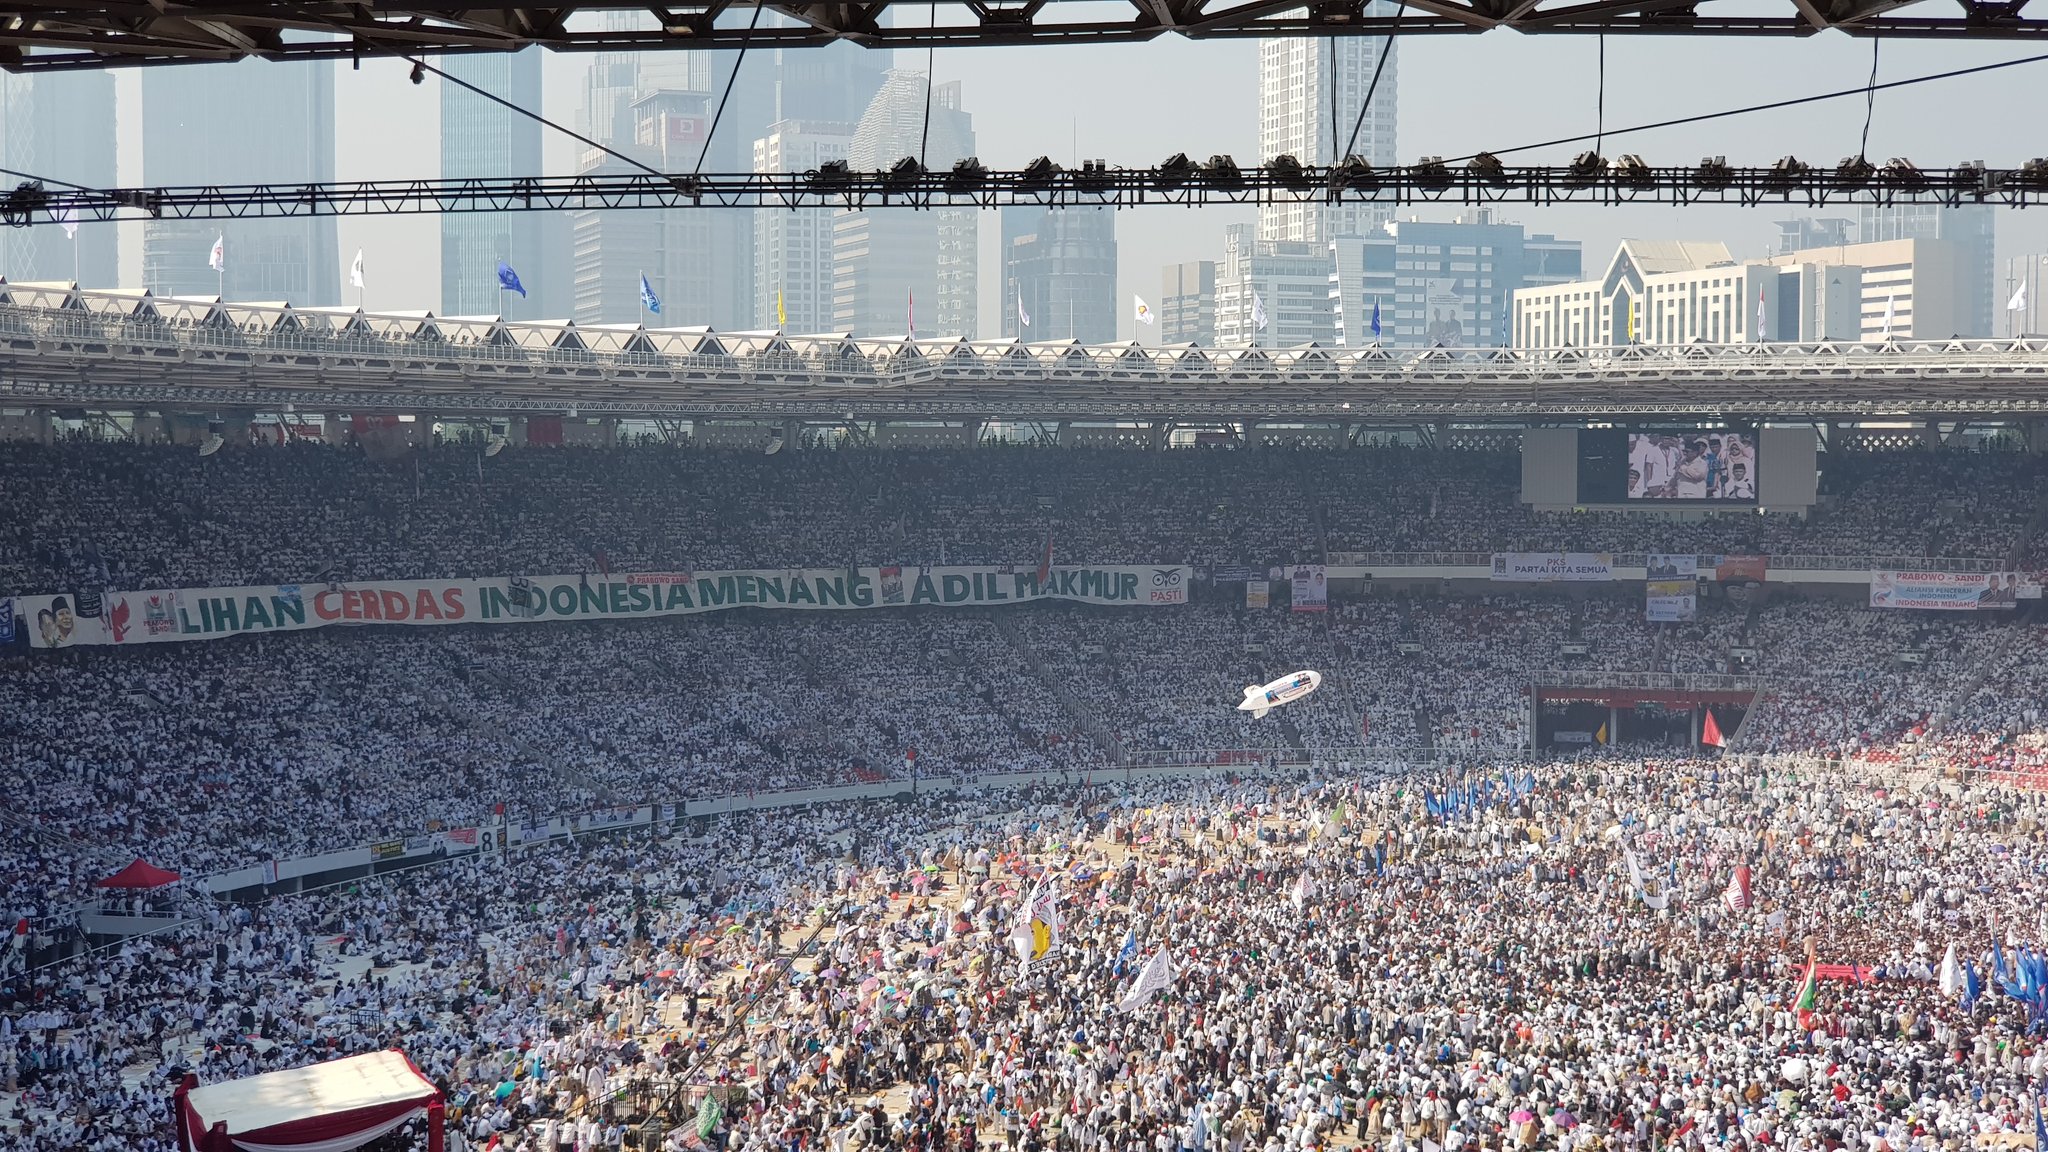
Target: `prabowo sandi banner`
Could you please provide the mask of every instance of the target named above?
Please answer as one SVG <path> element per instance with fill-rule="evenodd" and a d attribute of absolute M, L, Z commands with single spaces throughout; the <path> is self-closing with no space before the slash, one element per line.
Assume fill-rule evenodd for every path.
<path fill-rule="evenodd" d="M 1186 604 L 1192 569 L 1183 565 L 1055 566 L 1042 587 L 1035 572 L 1022 565 L 801 569 L 519 577 L 234 587 L 106 593 L 98 618 L 79 616 L 76 595 L 16 597 L 15 606 L 35 648 L 175 642 L 349 625 L 434 625 L 649 618 L 696 614 L 744 607 L 796 610 L 841 610 L 923 606 L 980 607 L 1046 599 L 1110 606 Z"/>
<path fill-rule="evenodd" d="M 1611 554 L 1557 553 L 1498 553 L 1493 555 L 1491 580 L 1514 582 L 1596 582 L 1614 580 Z"/>
<path fill-rule="evenodd" d="M 2041 585 L 2038 575 L 2023 576 L 2013 572 L 1989 573 L 1915 572 L 1879 570 L 1871 574 L 1869 606 L 1876 608 L 1964 611 L 2015 609 L 2019 599 L 2041 598 Z"/>
<path fill-rule="evenodd" d="M 1289 568 L 1292 612 L 1327 612 L 1328 597 L 1326 565 L 1296 565 Z"/>

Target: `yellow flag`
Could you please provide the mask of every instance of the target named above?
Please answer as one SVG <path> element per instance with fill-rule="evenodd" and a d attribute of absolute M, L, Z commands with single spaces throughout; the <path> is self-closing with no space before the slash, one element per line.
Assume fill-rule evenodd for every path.
<path fill-rule="evenodd" d="M 782 290 L 778 289 L 777 294 L 777 308 L 778 328 L 785 327 L 787 322 Z"/>
<path fill-rule="evenodd" d="M 1635 306 L 1633 297 L 1629 297 L 1627 304 L 1627 342 L 1631 344 L 1635 343 L 1636 339 Z"/>
<path fill-rule="evenodd" d="M 1603 745 L 1608 744 L 1608 727 L 1604 722 L 1599 728 L 1595 735 L 1595 739 L 1598 744 Z"/>

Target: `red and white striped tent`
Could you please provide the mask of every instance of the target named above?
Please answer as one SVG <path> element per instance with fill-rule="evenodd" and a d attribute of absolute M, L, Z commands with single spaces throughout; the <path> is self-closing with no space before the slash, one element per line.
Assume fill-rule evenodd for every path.
<path fill-rule="evenodd" d="M 217 1084 L 201 1085 L 189 1074 L 174 1095 L 180 1145 L 184 1152 L 348 1152 L 419 1116 L 427 1118 L 430 1152 L 444 1152 L 443 1096 L 402 1051 L 391 1049 Z"/>

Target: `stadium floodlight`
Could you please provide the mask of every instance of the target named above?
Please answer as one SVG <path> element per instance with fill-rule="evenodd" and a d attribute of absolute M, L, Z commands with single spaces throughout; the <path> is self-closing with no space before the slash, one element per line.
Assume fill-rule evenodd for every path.
<path fill-rule="evenodd" d="M 807 180 L 813 187 L 825 190 L 832 190 L 846 187 L 852 183 L 853 177 L 848 161 L 842 159 L 825 162 L 817 169 L 807 174 Z"/>
<path fill-rule="evenodd" d="M 30 179 L 18 184 L 0 203 L 0 220 L 10 226 L 24 227 L 32 223 L 37 213 L 47 206 L 50 198 L 41 181 Z"/>
<path fill-rule="evenodd" d="M 2039 187 L 2048 186 L 2048 158 L 2033 158 L 2025 162 L 2012 177 L 2016 182 L 2026 186 Z"/>
<path fill-rule="evenodd" d="M 1595 151 L 1588 150 L 1575 157 L 1565 169 L 1564 182 L 1568 185 L 1587 185 L 1599 178 L 1608 169 L 1608 162 Z"/>
<path fill-rule="evenodd" d="M 1728 164 L 1725 156 L 1704 157 L 1693 173 L 1692 181 L 1695 186 L 1702 189 L 1725 189 L 1733 180 L 1733 170 Z"/>
<path fill-rule="evenodd" d="M 985 187 L 988 180 L 988 171 L 980 162 L 977 157 L 970 156 L 955 162 L 946 179 L 946 188 L 948 192 L 961 193 L 976 192 Z"/>
<path fill-rule="evenodd" d="M 1473 157 L 1467 164 L 1468 171 L 1476 177 L 1494 186 L 1501 186 L 1507 183 L 1505 167 L 1499 158 L 1491 153 L 1483 152 Z"/>
<path fill-rule="evenodd" d="M 1105 159 L 1082 161 L 1081 169 L 1072 177 L 1075 187 L 1080 191 L 1095 194 L 1102 194 L 1111 191 L 1116 184 Z"/>
<path fill-rule="evenodd" d="M 1775 162 L 1763 177 L 1763 184 L 1766 189 L 1774 191 L 1786 191 L 1805 179 L 1811 171 L 1811 166 L 1791 155 L 1787 155 Z"/>
<path fill-rule="evenodd" d="M 1289 153 L 1272 158 L 1265 166 L 1268 175 L 1281 187 L 1298 190 L 1310 188 L 1314 183 L 1313 177 L 1297 158 Z"/>
<path fill-rule="evenodd" d="M 1860 188 L 1869 183 L 1877 170 L 1865 157 L 1860 155 L 1843 158 L 1838 164 L 1834 172 L 1834 179 L 1839 186 L 1852 189 Z"/>
<path fill-rule="evenodd" d="M 1895 157 L 1886 162 L 1879 174 L 1884 183 L 1897 187 L 1911 188 L 1924 186 L 1927 182 L 1925 174 L 1915 165 L 1907 159 Z"/>
<path fill-rule="evenodd" d="M 893 164 L 883 178 L 883 185 L 887 191 L 898 192 L 914 187 L 925 171 L 924 166 L 916 157 L 905 156 Z"/>
<path fill-rule="evenodd" d="M 1017 186 L 1026 191 L 1042 191 L 1050 189 L 1058 180 L 1064 170 L 1047 156 L 1042 155 L 1028 164 L 1018 176 Z"/>
<path fill-rule="evenodd" d="M 1651 167 L 1637 154 L 1624 154 L 1615 161 L 1613 168 L 1614 175 L 1617 181 L 1629 187 L 1637 189 L 1651 189 L 1657 187 L 1657 179 Z"/>
<path fill-rule="evenodd" d="M 1452 179 L 1452 174 L 1440 156 L 1423 156 L 1409 171 L 1410 177 L 1418 187 L 1428 190 L 1439 191 L 1449 187 Z"/>
<path fill-rule="evenodd" d="M 1370 189 L 1379 189 L 1381 181 L 1376 171 L 1368 161 L 1354 154 L 1348 156 L 1332 170 L 1330 176 L 1332 185 L 1337 188 L 1356 187 Z"/>
<path fill-rule="evenodd" d="M 1174 191 L 1184 186 L 1192 180 L 1198 168 L 1184 152 L 1175 154 L 1153 170 L 1152 187 L 1161 191 Z"/>
<path fill-rule="evenodd" d="M 425 76 L 425 69 L 422 62 L 414 61 L 409 76 L 410 82 L 416 86 L 423 84 Z"/>
<path fill-rule="evenodd" d="M 1211 156 L 1203 171 L 1206 182 L 1215 187 L 1230 190 L 1242 189 L 1245 183 L 1242 173 L 1231 155 L 1217 154 Z"/>

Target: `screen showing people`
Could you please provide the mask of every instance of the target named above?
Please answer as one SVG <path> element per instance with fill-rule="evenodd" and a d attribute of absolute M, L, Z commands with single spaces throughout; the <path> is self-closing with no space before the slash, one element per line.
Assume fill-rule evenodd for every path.
<path fill-rule="evenodd" d="M 1627 496 L 1629 500 L 1755 501 L 1757 497 L 1757 456 L 1754 436 L 1742 432 L 1648 431 L 1629 433 Z"/>

